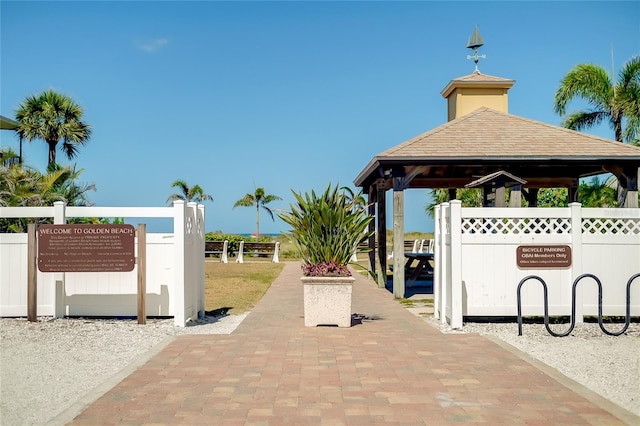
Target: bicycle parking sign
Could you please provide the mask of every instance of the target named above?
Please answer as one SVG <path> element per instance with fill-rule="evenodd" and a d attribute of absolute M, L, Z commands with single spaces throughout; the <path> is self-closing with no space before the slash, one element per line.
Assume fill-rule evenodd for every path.
<path fill-rule="evenodd" d="M 517 266 L 522 269 L 535 268 L 565 268 L 571 266 L 572 256 L 571 247 L 567 245 L 523 245 L 517 247 L 516 255 L 517 259 Z"/>

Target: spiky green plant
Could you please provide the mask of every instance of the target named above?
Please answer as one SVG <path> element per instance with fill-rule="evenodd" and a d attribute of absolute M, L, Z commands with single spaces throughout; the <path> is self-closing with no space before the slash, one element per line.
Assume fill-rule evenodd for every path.
<path fill-rule="evenodd" d="M 351 274 L 347 267 L 356 247 L 361 243 L 369 238 L 373 233 L 368 231 L 368 226 L 372 218 L 367 212 L 361 193 L 354 194 L 349 188 L 340 188 L 330 184 L 322 194 L 318 194 L 314 191 L 303 194 L 292 191 L 296 200 L 296 204 L 291 204 L 291 210 L 277 215 L 293 229 L 289 233 L 292 238 L 302 260 L 304 274 L 309 276 L 328 275 L 349 276 Z"/>

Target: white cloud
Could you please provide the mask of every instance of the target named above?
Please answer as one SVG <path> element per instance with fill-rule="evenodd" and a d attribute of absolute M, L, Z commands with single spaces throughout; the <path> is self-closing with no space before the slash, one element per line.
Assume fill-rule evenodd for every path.
<path fill-rule="evenodd" d="M 168 44 L 168 39 L 164 38 L 159 38 L 151 40 L 138 40 L 134 43 L 138 49 L 147 52 L 152 53 L 159 50 Z"/>

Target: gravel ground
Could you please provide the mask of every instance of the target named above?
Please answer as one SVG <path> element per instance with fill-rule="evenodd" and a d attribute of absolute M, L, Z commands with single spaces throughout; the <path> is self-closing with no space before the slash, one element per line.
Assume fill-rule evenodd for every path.
<path fill-rule="evenodd" d="M 126 374 L 129 369 L 163 346 L 170 337 L 183 334 L 230 334 L 244 318 L 245 314 L 236 316 L 208 317 L 184 328 L 173 327 L 173 319 L 149 320 L 147 326 L 139 326 L 136 321 L 120 320 L 99 320 L 39 318 L 38 322 L 31 323 L 23 319 L 0 319 L 0 425 L 45 425 L 80 401 L 89 402 L 87 394 L 109 383 L 119 374 Z M 627 410 L 640 416 L 640 324 L 633 323 L 625 335 L 614 337 L 605 336 L 595 324 L 578 324 L 570 336 L 558 339 L 548 335 L 543 325 L 524 325 L 523 336 L 517 336 L 517 324 L 485 324 L 470 323 L 464 325 L 464 333 L 475 332 L 502 340 L 534 358 L 556 369 L 565 375 Z M 432 318 L 424 319 L 445 333 L 461 333 L 442 326 Z M 567 326 L 553 326 L 556 333 L 565 330 Z M 59 424 L 64 414 L 51 424 Z M 614 332 L 618 326 L 609 326 Z"/>
<path fill-rule="evenodd" d="M 136 320 L 55 319 L 43 317 L 32 323 L 24 319 L 0 319 L 0 426 L 45 425 L 86 395 L 137 361 L 155 347 L 159 348 L 173 336 L 185 334 L 230 334 L 247 315 L 243 314 L 218 317 L 206 317 L 183 328 L 173 326 L 173 319 L 148 319 L 146 325 L 139 325 Z"/>
<path fill-rule="evenodd" d="M 544 324 L 523 324 L 522 336 L 518 336 L 518 323 L 465 323 L 462 331 L 450 329 L 436 321 L 432 316 L 424 319 L 445 333 L 476 333 L 500 340 L 518 349 L 526 355 L 549 366 L 610 401 L 636 415 L 640 416 L 640 323 L 631 323 L 625 334 L 618 336 L 608 336 L 601 331 L 597 323 L 585 323 L 577 324 L 571 334 L 565 337 L 553 337 L 546 330 Z M 570 328 L 568 324 L 551 324 L 550 329 L 557 334 L 561 334 Z M 605 328 L 611 332 L 617 332 L 622 329 L 623 324 L 605 324 Z"/>

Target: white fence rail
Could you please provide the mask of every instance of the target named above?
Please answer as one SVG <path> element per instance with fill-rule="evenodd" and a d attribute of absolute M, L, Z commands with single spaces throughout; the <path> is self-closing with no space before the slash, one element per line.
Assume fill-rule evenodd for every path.
<path fill-rule="evenodd" d="M 65 224 L 68 218 L 94 217 L 117 218 L 168 218 L 173 220 L 173 233 L 147 233 L 147 276 L 146 312 L 148 316 L 173 316 L 176 325 L 183 326 L 191 319 L 204 314 L 204 263 L 201 258 L 204 248 L 204 206 L 177 200 L 172 207 L 67 207 L 59 201 L 52 207 L 0 207 L 0 218 L 53 218 L 53 224 Z M 38 315 L 51 316 L 137 316 L 137 264 L 131 272 L 37 273 Z M 18 317 L 27 315 L 27 234 L 0 234 L 0 317 Z"/>
<path fill-rule="evenodd" d="M 434 292 L 436 316 L 456 329 L 462 327 L 463 317 L 500 317 L 517 315 L 517 285 L 524 278 L 531 275 L 540 276 L 548 285 L 549 315 L 571 315 L 572 286 L 575 279 L 585 273 L 596 275 L 602 283 L 603 316 L 624 316 L 626 308 L 626 283 L 635 274 L 640 272 L 640 209 L 625 208 L 613 209 L 582 208 L 577 202 L 566 208 L 462 208 L 460 201 L 455 200 L 436 207 L 436 264 L 434 280 Z M 528 245 L 568 245 L 572 252 L 571 266 L 566 267 L 518 267 L 517 247 Z M 585 316 L 598 316 L 598 289 L 594 280 L 585 277 L 578 285 L 576 296 L 576 318 L 579 323 Z M 544 315 L 543 287 L 534 279 L 522 286 L 522 315 Z M 631 316 L 640 316 L 640 279 L 631 285 Z"/>

